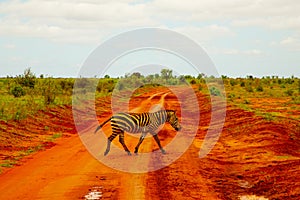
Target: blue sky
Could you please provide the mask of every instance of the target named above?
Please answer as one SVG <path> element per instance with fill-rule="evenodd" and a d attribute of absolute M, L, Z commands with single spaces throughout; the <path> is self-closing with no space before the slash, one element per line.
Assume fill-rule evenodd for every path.
<path fill-rule="evenodd" d="M 193 1 L 189 0 L 175 0 L 171 2 L 166 0 L 142 1 L 138 0 L 104 1 L 90 0 L 59 1 L 51 0 L 33 0 L 23 1 L 14 0 L 10 1 L 0 1 L 0 76 L 15 75 L 23 73 L 24 69 L 30 67 L 37 75 L 42 74 L 57 77 L 76 77 L 82 65 L 92 51 L 105 40 L 119 33 L 137 28 L 150 27 L 166 28 L 186 35 L 203 47 L 215 64 L 219 74 L 235 77 L 244 77 L 248 75 L 253 75 L 258 77 L 271 75 L 286 76 L 300 76 L 300 5 L 298 0 L 226 0 L 222 1 L 212 0 Z M 117 70 L 110 73 L 114 75 L 118 75 Z M 129 59 L 134 59 L 133 54 Z"/>

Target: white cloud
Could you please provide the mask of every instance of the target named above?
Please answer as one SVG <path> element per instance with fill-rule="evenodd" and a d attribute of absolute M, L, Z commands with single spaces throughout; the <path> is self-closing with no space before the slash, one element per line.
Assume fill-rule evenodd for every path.
<path fill-rule="evenodd" d="M 284 48 L 286 48 L 291 51 L 300 51 L 300 37 L 290 36 L 280 41 L 279 44 Z"/>
<path fill-rule="evenodd" d="M 246 55 L 255 56 L 263 55 L 265 53 L 263 51 L 256 49 L 250 49 L 252 50 L 247 50 L 243 52 L 242 53 Z"/>
<path fill-rule="evenodd" d="M 275 29 L 287 29 L 300 32 L 300 17 L 299 15 L 300 5 L 297 0 L 266 0 L 262 1 L 258 0 L 228 0 L 224 1 L 214 0 L 192 1 L 194 0 L 172 0 L 174 1 L 162 0 L 145 1 L 139 0 L 125 0 L 117 1 L 101 0 L 103 1 L 91 0 L 60 1 L 52 0 L 31 0 L 25 1 L 15 0 L 0 3 L 0 36 L 7 36 L 36 37 L 45 38 L 59 42 L 88 43 L 97 42 L 112 33 L 120 32 L 131 28 L 155 26 L 172 28 L 187 35 L 200 42 L 212 40 L 216 38 L 235 36 L 234 28 L 237 26 L 257 26 Z M 204 24 L 215 24 L 213 25 L 202 25 Z"/>
<path fill-rule="evenodd" d="M 235 26 L 261 26 L 274 29 L 287 29 L 285 28 L 300 30 L 300 17 L 299 15 L 300 5 L 298 0 L 288 0 L 284 1 L 280 0 L 242 0 L 244 1 L 236 0 L 225 0 L 227 1 L 211 0 L 196 1 L 190 0 L 173 0 L 171 3 L 167 0 L 155 0 L 147 5 L 147 9 L 154 13 L 157 18 L 165 20 L 178 20 L 186 22 L 206 22 L 216 20 L 224 20 Z"/>
<path fill-rule="evenodd" d="M 88 43 L 95 42 L 99 42 L 99 38 L 101 38 L 115 30 L 119 30 L 142 26 L 153 26 L 160 25 L 144 14 L 144 5 L 140 4 L 129 5 L 130 1 L 120 1 L 116 2 L 108 1 L 101 1 L 99 4 L 98 1 L 78 1 L 74 3 L 73 1 L 43 1 L 31 0 L 26 2 L 16 1 L 12 1 L 0 3 L 0 12 L 4 16 L 0 17 L 0 26 L 1 28 L 0 35 L 5 36 L 39 37 L 50 39 L 54 41 L 79 42 Z"/>
<path fill-rule="evenodd" d="M 257 49 L 252 49 L 244 50 L 229 48 L 212 48 L 208 49 L 209 54 L 222 55 L 235 55 L 252 56 L 262 56 L 267 54 L 261 50 Z"/>
<path fill-rule="evenodd" d="M 6 49 L 13 49 L 17 46 L 13 44 L 6 44 L 2 46 Z"/>
<path fill-rule="evenodd" d="M 191 26 L 187 26 L 174 28 L 175 31 L 182 33 L 190 37 L 200 43 L 206 42 L 218 38 L 222 38 L 231 37 L 235 36 L 235 33 L 227 27 L 223 26 L 215 25 L 210 25 L 206 26 L 200 27 Z"/>

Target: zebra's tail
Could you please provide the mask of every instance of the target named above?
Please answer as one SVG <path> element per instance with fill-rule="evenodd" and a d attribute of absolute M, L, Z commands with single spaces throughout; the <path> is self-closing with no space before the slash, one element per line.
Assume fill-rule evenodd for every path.
<path fill-rule="evenodd" d="M 100 125 L 98 126 L 94 132 L 95 133 L 104 126 L 107 122 L 111 120 L 111 117 L 108 119 Z"/>

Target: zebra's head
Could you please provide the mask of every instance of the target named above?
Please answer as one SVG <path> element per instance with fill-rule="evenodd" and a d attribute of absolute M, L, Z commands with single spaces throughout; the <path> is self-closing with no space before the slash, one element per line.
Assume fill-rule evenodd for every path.
<path fill-rule="evenodd" d="M 172 110 L 167 110 L 167 120 L 176 131 L 179 131 L 181 128 L 181 126 L 178 121 L 178 117 L 176 115 L 176 111 Z"/>

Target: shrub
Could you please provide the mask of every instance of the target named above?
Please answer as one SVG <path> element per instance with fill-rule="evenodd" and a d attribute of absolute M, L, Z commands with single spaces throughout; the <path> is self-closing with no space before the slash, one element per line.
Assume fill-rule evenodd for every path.
<path fill-rule="evenodd" d="M 292 78 L 287 78 L 286 80 L 285 78 L 285 83 L 289 84 L 293 84 L 294 83 L 294 79 Z"/>
<path fill-rule="evenodd" d="M 283 84 L 279 86 L 281 87 L 279 88 L 285 88 L 287 87 Z"/>
<path fill-rule="evenodd" d="M 250 101 L 246 99 L 244 100 L 244 104 L 250 104 Z"/>
<path fill-rule="evenodd" d="M 233 101 L 235 99 L 236 95 L 232 93 L 229 93 L 227 97 L 230 101 Z"/>
<path fill-rule="evenodd" d="M 263 91 L 263 89 L 262 85 L 258 85 L 258 88 L 257 86 L 256 91 L 261 92 Z"/>
<path fill-rule="evenodd" d="M 56 84 L 55 84 L 53 79 L 51 78 L 46 78 L 48 79 L 44 79 L 42 87 L 42 94 L 44 97 L 44 101 L 45 105 L 48 105 L 53 104 L 58 93 L 58 90 Z"/>
<path fill-rule="evenodd" d="M 200 84 L 199 83 L 198 90 L 199 91 L 201 91 L 203 88 L 204 87 Z"/>
<path fill-rule="evenodd" d="M 253 89 L 251 85 L 247 85 L 245 89 L 246 89 L 247 92 L 253 92 Z"/>
<path fill-rule="evenodd" d="M 292 96 L 294 91 L 290 89 L 284 92 L 289 96 Z"/>
<path fill-rule="evenodd" d="M 67 91 L 72 91 L 73 89 L 74 81 L 70 79 L 63 79 L 60 81 L 60 85 L 62 89 L 62 90 Z"/>
<path fill-rule="evenodd" d="M 179 82 L 184 83 L 186 83 L 186 79 L 185 79 L 184 75 L 180 75 L 179 78 L 178 76 Z"/>
<path fill-rule="evenodd" d="M 231 86 L 235 86 L 237 83 L 235 79 L 230 79 L 230 84 Z"/>
<path fill-rule="evenodd" d="M 166 82 L 170 85 L 178 85 L 179 83 L 178 79 L 172 78 L 170 79 Z M 189 83 L 194 84 L 196 84 L 191 82 L 195 80 L 193 80 Z"/>
<path fill-rule="evenodd" d="M 221 96 L 221 94 L 219 90 L 215 87 L 211 87 L 210 89 L 209 87 L 210 94 L 214 96 Z"/>
<path fill-rule="evenodd" d="M 116 89 L 120 91 L 120 90 L 124 90 L 125 86 L 123 82 L 118 82 L 116 85 Z M 97 91 L 101 92 L 101 88 L 99 86 L 100 89 Z M 98 88 L 98 87 L 97 86 L 97 88 Z"/>
<path fill-rule="evenodd" d="M 82 89 L 88 87 L 89 87 L 90 83 L 89 79 L 87 78 L 80 78 L 76 80 L 76 84 L 75 82 L 77 88 L 81 88 Z"/>
<path fill-rule="evenodd" d="M 24 87 L 34 88 L 36 81 L 36 77 L 33 72 L 32 72 L 30 68 L 27 69 L 26 68 L 23 75 L 21 75 L 17 76 L 16 79 L 17 84 L 18 84 Z"/>
<path fill-rule="evenodd" d="M 231 98 L 235 98 L 235 94 L 233 93 L 228 93 L 230 94 L 226 97 Z"/>
<path fill-rule="evenodd" d="M 196 80 L 194 79 L 193 78 L 190 82 L 190 84 L 196 84 Z"/>
<path fill-rule="evenodd" d="M 278 79 L 278 84 L 282 84 L 282 80 L 280 79 Z"/>
<path fill-rule="evenodd" d="M 11 89 L 11 95 L 12 93 L 14 97 L 20 97 L 25 95 L 25 92 L 23 88 L 21 87 L 23 86 L 17 85 L 15 86 Z"/>
<path fill-rule="evenodd" d="M 245 82 L 243 80 L 240 84 L 241 87 L 245 87 Z"/>

